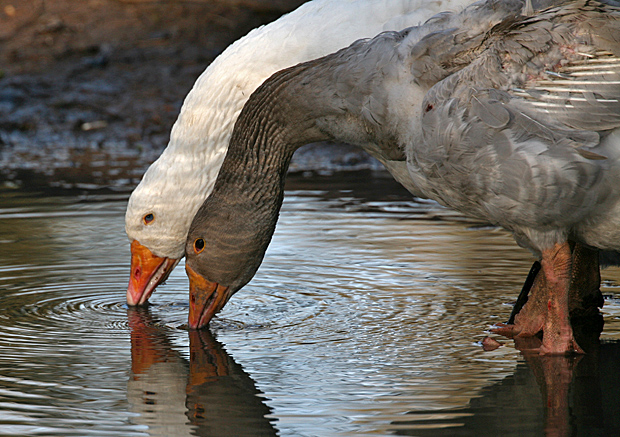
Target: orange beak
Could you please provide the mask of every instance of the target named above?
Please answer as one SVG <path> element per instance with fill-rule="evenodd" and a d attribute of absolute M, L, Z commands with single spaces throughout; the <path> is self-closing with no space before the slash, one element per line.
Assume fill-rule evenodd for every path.
<path fill-rule="evenodd" d="M 179 261 L 179 259 L 172 259 L 153 255 L 151 251 L 136 240 L 131 243 L 131 270 L 127 294 L 127 303 L 131 306 L 141 305 L 145 304 L 157 286 L 166 280 L 169 275 Z"/>
<path fill-rule="evenodd" d="M 222 286 L 217 283 L 208 281 L 203 277 L 186 265 L 186 271 L 190 281 L 190 306 L 188 323 L 189 329 L 200 329 L 208 325 L 213 316 L 224 307 L 230 296 L 229 287 Z"/>

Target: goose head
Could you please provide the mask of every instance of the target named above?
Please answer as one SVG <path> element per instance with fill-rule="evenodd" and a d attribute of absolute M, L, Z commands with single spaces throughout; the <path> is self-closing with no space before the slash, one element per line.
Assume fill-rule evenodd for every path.
<path fill-rule="evenodd" d="M 157 286 L 164 282 L 183 256 L 185 242 L 192 217 L 212 188 L 221 158 L 209 161 L 199 156 L 185 157 L 185 164 L 169 165 L 169 153 L 165 153 L 148 169 L 143 178 L 130 197 L 125 216 L 125 230 L 131 242 L 131 267 L 129 283 L 127 291 L 127 303 L 132 306 L 145 304 Z M 205 170 L 202 164 L 207 161 L 213 164 Z M 184 158 L 178 151 L 174 154 L 176 160 Z"/>
<path fill-rule="evenodd" d="M 127 291 L 127 303 L 132 306 L 145 304 L 155 288 L 165 280 L 183 256 L 183 251 L 179 251 L 178 244 L 174 238 L 182 238 L 183 231 L 182 214 L 176 211 L 163 201 L 154 202 L 146 202 L 142 200 L 151 200 L 153 196 L 142 193 L 142 187 L 147 185 L 139 185 L 130 198 L 125 216 L 126 232 L 131 242 L 131 267 L 129 283 Z"/>
<path fill-rule="evenodd" d="M 303 144 L 330 139 L 315 123 L 315 114 L 308 110 L 301 92 L 309 62 L 276 73 L 253 93 L 241 112 L 231 135 L 228 151 L 218 175 L 212 192 L 198 210 L 191 223 L 185 245 L 186 269 L 190 282 L 190 307 L 188 324 L 191 329 L 198 329 L 207 325 L 215 313 L 222 309 L 230 297 L 250 281 L 258 269 L 274 232 L 284 195 L 284 183 L 289 164 L 295 150 Z"/>
<path fill-rule="evenodd" d="M 260 205 L 243 195 L 223 196 L 215 191 L 199 210 L 191 226 L 186 243 L 186 271 L 190 280 L 190 307 L 188 324 L 191 329 L 198 329 L 207 325 L 216 312 L 221 310 L 233 294 L 250 281 L 260 266 L 274 230 L 277 219 L 281 194 L 274 204 L 270 202 Z"/>

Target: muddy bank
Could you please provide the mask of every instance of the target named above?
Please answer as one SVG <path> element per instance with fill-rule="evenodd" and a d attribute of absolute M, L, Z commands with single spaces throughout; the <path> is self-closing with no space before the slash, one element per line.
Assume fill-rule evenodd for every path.
<path fill-rule="evenodd" d="M 232 42 L 259 25 L 270 22 L 301 4 L 301 0 L 210 0 L 199 1 L 97 0 L 78 2 L 67 0 L 0 0 L 0 185 L 29 188 L 50 187 L 91 189 L 104 187 L 124 191 L 132 189 L 150 163 L 157 158 L 169 140 L 169 133 L 186 95 L 196 79 L 215 57 Z M 356 148 L 319 145 L 304 148 L 298 152 L 291 167 L 293 171 L 327 171 L 352 168 L 381 168 L 378 164 Z"/>

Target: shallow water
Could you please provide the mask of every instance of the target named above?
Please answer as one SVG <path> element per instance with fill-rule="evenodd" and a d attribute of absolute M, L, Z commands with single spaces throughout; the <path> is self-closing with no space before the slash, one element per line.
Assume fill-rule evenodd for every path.
<path fill-rule="evenodd" d="M 546 431 L 560 435 L 620 435 L 620 270 L 603 271 L 604 329 L 599 339 L 583 339 L 589 353 L 580 359 L 524 357 L 510 340 L 498 338 L 504 346 L 485 353 L 479 343 L 489 325 L 506 320 L 532 260 L 504 231 L 465 219 L 430 202 L 415 202 L 385 177 L 366 174 L 307 179 L 291 179 L 277 230 L 264 262 L 253 281 L 236 295 L 205 333 L 185 331 L 188 282 L 181 264 L 151 299 L 153 306 L 139 311 L 126 308 L 125 293 L 129 267 L 129 244 L 123 230 L 126 195 L 48 196 L 11 191 L 0 192 L 0 435 L 124 436 L 249 435 L 323 436 L 328 435 L 542 435 Z"/>

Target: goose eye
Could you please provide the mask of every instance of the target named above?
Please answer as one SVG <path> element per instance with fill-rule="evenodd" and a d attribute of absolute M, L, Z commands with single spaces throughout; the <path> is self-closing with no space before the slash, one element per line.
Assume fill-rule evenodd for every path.
<path fill-rule="evenodd" d="M 199 238 L 195 240 L 194 245 L 194 249 L 197 254 L 201 253 L 204 249 L 205 247 L 205 243 L 203 239 L 201 238 Z"/>
<path fill-rule="evenodd" d="M 143 218 L 143 221 L 145 225 L 148 225 L 154 221 L 154 214 L 152 213 L 148 213 L 150 214 L 146 214 Z"/>

